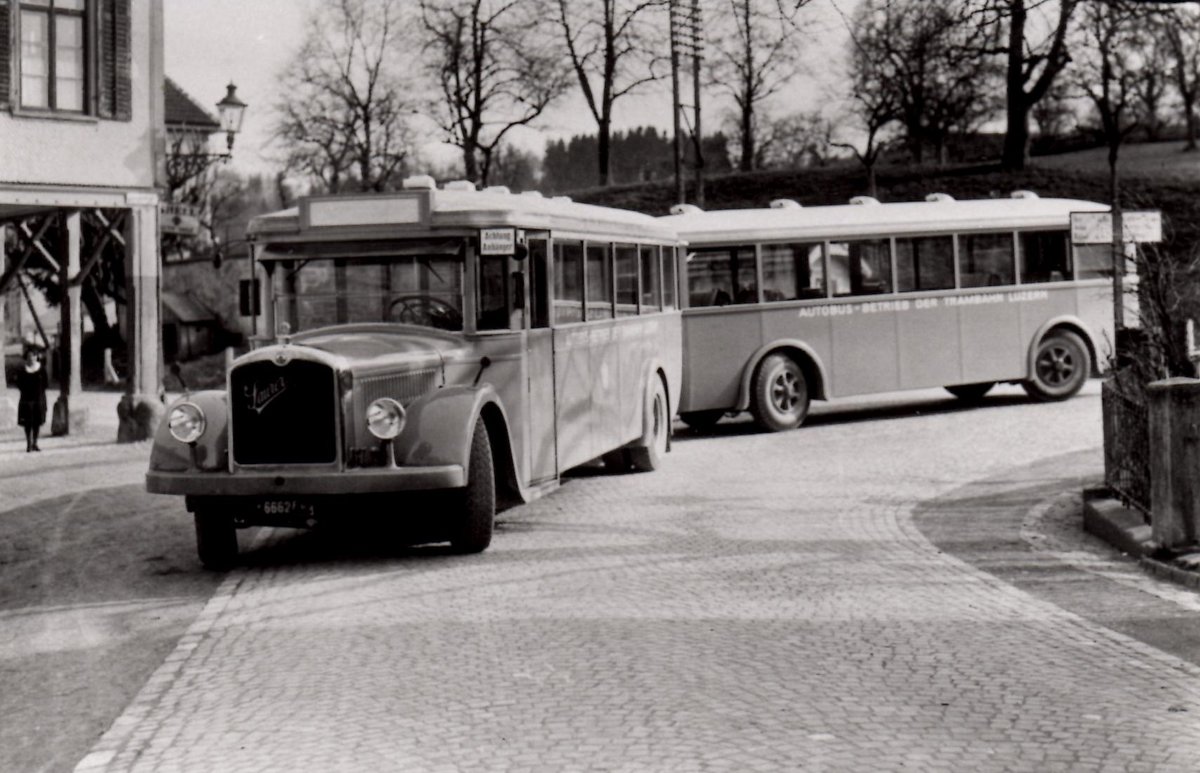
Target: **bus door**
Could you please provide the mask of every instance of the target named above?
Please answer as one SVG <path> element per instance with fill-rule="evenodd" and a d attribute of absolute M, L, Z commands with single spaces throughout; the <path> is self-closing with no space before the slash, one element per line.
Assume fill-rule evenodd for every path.
<path fill-rule="evenodd" d="M 555 382 L 555 366 L 553 332 L 550 326 L 549 242 L 545 233 L 526 237 L 528 256 L 522 268 L 526 278 L 529 327 L 527 331 L 528 422 L 528 438 L 525 462 L 530 473 L 530 482 L 534 483 L 554 477 L 558 472 Z"/>

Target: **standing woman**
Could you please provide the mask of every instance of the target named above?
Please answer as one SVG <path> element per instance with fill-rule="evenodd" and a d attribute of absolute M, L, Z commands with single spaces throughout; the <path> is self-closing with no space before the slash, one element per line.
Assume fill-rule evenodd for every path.
<path fill-rule="evenodd" d="M 17 385 L 19 391 L 18 422 L 24 429 L 27 441 L 27 452 L 40 451 L 37 442 L 40 429 L 46 418 L 47 408 L 46 393 L 48 385 L 47 373 L 42 363 L 42 350 L 34 345 L 26 345 L 24 352 L 24 367 L 18 372 Z"/>

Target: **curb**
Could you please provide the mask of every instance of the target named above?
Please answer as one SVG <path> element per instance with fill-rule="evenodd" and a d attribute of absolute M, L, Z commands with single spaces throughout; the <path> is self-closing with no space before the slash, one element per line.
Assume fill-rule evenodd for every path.
<path fill-rule="evenodd" d="M 1137 559 L 1139 567 L 1152 576 L 1195 590 L 1200 590 L 1200 572 L 1184 569 L 1152 556 L 1156 547 L 1153 543 L 1151 526 L 1141 512 L 1125 506 L 1111 495 L 1106 488 L 1091 488 L 1083 490 L 1083 526 L 1085 531 L 1107 542 L 1114 547 Z"/>

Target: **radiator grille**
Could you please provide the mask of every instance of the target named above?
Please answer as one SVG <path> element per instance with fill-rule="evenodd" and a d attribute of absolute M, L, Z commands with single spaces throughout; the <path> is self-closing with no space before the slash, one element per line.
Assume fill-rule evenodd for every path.
<path fill-rule="evenodd" d="M 332 369 L 324 364 L 301 360 L 293 360 L 281 366 L 269 361 L 252 362 L 236 368 L 231 375 L 230 411 L 231 415 L 234 461 L 242 465 L 309 464 L 329 464 L 337 461 L 337 420 L 336 383 Z"/>

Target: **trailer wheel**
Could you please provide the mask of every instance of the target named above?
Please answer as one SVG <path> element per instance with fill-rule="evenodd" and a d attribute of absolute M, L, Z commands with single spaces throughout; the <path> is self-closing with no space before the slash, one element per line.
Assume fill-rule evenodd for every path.
<path fill-rule="evenodd" d="M 807 414 L 809 406 L 809 398 L 806 379 L 798 363 L 784 354 L 776 353 L 768 356 L 761 362 L 755 373 L 750 409 L 756 423 L 768 431 L 781 431 L 793 429 L 801 425 Z"/>
<path fill-rule="evenodd" d="M 482 552 L 489 546 L 493 535 L 496 505 L 496 490 L 492 452 L 487 429 L 481 417 L 476 423 L 473 434 L 466 487 L 455 496 L 459 505 L 450 536 L 451 547 L 455 552 L 465 554 Z"/>
<path fill-rule="evenodd" d="M 1048 335 L 1039 343 L 1035 354 L 1032 378 L 1021 384 L 1029 396 L 1038 401 L 1056 401 L 1066 399 L 1079 392 L 1089 377 L 1091 364 L 1087 347 L 1079 336 L 1071 332 L 1063 330 Z"/>

